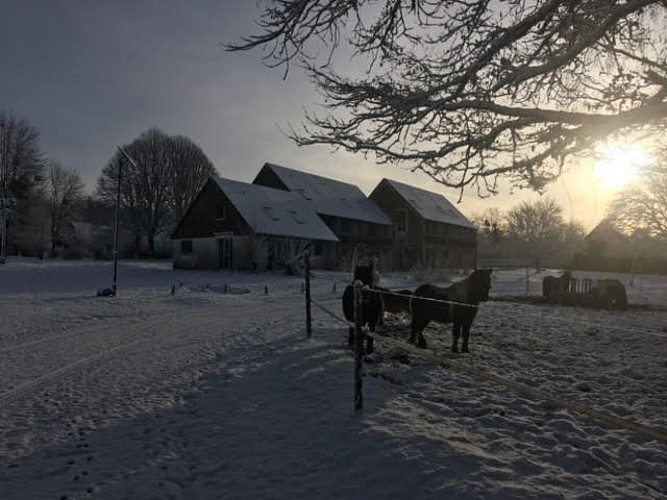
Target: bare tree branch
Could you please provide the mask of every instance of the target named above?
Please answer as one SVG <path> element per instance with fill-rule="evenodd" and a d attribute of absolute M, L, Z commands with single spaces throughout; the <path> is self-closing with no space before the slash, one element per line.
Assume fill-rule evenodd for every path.
<path fill-rule="evenodd" d="M 508 177 L 516 185 L 540 190 L 560 175 L 564 163 L 569 157 L 590 152 L 596 143 L 608 137 L 644 132 L 667 121 L 667 43 L 663 35 L 667 8 L 662 0 L 353 0 L 269 0 L 258 25 L 264 32 L 228 46 L 231 51 L 268 48 L 265 58 L 272 66 L 295 62 L 304 68 L 321 94 L 325 113 L 306 112 L 304 126 L 290 135 L 300 145 L 325 144 L 375 156 L 380 163 L 400 164 L 423 172 L 446 185 L 462 189 L 475 185 L 481 195 L 495 193 L 498 177 Z M 364 74 L 346 75 L 344 60 L 334 65 L 336 50 L 347 58 L 350 51 L 368 67 Z M 330 50 L 324 61 L 318 54 L 323 45 Z"/>

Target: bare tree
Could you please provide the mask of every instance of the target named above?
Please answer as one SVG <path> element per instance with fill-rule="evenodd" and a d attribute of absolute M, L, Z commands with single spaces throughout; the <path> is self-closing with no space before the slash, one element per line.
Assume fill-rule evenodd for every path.
<path fill-rule="evenodd" d="M 25 120 L 16 118 L 0 111 L 0 197 L 14 197 L 22 200 L 27 197 L 31 188 L 38 184 L 43 170 L 44 161 L 39 146 L 39 135 L 36 129 L 28 124 Z"/>
<path fill-rule="evenodd" d="M 142 237 L 147 237 L 150 257 L 155 255 L 155 236 L 162 231 L 172 228 L 182 215 L 198 191 L 210 175 L 215 175 L 215 170 L 200 148 L 187 138 L 180 136 L 173 137 L 156 128 L 152 128 L 142 134 L 130 144 L 122 147 L 136 160 L 137 168 L 118 151 L 102 170 L 97 189 L 98 196 L 109 203 L 115 203 L 119 169 L 122 165 L 121 204 L 126 226 L 133 231 L 138 244 Z"/>
<path fill-rule="evenodd" d="M 150 257 L 154 255 L 154 237 L 170 223 L 169 200 L 170 173 L 168 167 L 167 150 L 168 135 L 156 128 L 152 128 L 142 134 L 130 144 L 122 147 L 136 160 L 136 167 L 118 150 L 109 163 L 103 168 L 101 176 L 98 180 L 98 196 L 111 203 L 115 202 L 119 171 L 122 167 L 121 204 L 125 225 L 134 232 L 138 248 L 142 236 L 147 237 Z"/>
<path fill-rule="evenodd" d="M 494 242 L 499 242 L 504 231 L 503 215 L 498 207 L 490 207 L 472 215 L 472 221 L 479 230 L 479 234 L 485 238 Z"/>
<path fill-rule="evenodd" d="M 563 218 L 561 207 L 552 198 L 543 198 L 533 203 L 524 202 L 508 211 L 505 217 L 508 238 L 521 246 L 524 253 L 534 258 L 536 267 L 539 271 L 541 259 L 556 255 L 570 254 L 578 248 L 583 240 L 584 234 L 582 226 L 575 222 L 566 223 Z"/>
<path fill-rule="evenodd" d="M 67 236 L 68 226 L 82 207 L 85 187 L 80 175 L 76 170 L 64 167 L 56 161 L 51 161 L 49 165 L 49 175 L 46 181 L 46 197 L 48 202 L 50 223 L 51 250 L 54 254 L 58 243 L 63 243 Z"/>
<path fill-rule="evenodd" d="M 8 218 L 11 227 L 0 228 L 0 232 L 6 229 L 9 236 L 7 247 L 11 251 L 31 255 L 37 255 L 41 245 L 39 226 L 35 226 L 35 222 L 43 217 L 44 208 L 39 198 L 40 187 L 43 180 L 44 159 L 39 147 L 39 133 L 25 120 L 0 111 L 0 199 L 9 199 L 14 207 Z"/>
<path fill-rule="evenodd" d="M 310 248 L 311 242 L 305 239 L 293 237 L 274 237 L 270 239 L 270 244 L 277 263 L 284 265 L 287 274 L 293 275 L 301 273 L 301 259 L 303 258 L 304 252 Z"/>
<path fill-rule="evenodd" d="M 172 198 L 172 213 L 175 224 L 181 219 L 199 191 L 208 179 L 216 174 L 215 168 L 199 146 L 190 139 L 184 136 L 178 135 L 169 138 L 167 145 L 167 157 L 171 176 Z"/>
<path fill-rule="evenodd" d="M 297 64 L 303 66 L 323 96 L 326 114 L 307 113 L 303 130 L 290 133 L 299 145 L 326 144 L 356 152 L 375 154 L 379 162 L 401 164 L 423 172 L 442 184 L 462 189 L 473 186 L 481 196 L 498 192 L 498 178 L 506 177 L 516 186 L 526 186 L 539 191 L 560 175 L 566 158 L 592 151 L 598 141 L 637 133 L 658 137 L 664 133 L 667 114 L 667 40 L 664 36 L 667 5 L 663 0 L 267 0 L 259 21 L 261 32 L 228 46 L 232 51 L 265 48 L 265 62 L 271 66 Z M 366 66 L 354 76 L 339 69 Z M 350 66 L 350 52 L 356 64 Z"/>
<path fill-rule="evenodd" d="M 507 230 L 509 237 L 514 239 L 533 243 L 558 240 L 562 233 L 562 228 L 564 224 L 562 213 L 562 208 L 551 198 L 540 199 L 533 203 L 528 202 L 524 202 L 508 211 L 506 215 Z"/>
<path fill-rule="evenodd" d="M 661 166 L 655 166 L 648 169 L 640 176 L 639 180 L 617 194 L 610 207 L 608 219 L 617 227 L 627 234 L 631 234 L 638 231 L 647 234 L 651 237 L 667 242 L 667 167 Z"/>

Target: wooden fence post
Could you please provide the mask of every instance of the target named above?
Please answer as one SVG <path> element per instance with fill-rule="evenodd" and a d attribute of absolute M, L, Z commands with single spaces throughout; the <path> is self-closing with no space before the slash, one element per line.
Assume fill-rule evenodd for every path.
<path fill-rule="evenodd" d="M 355 331 L 354 341 L 355 351 L 355 386 L 354 401 L 355 411 L 361 411 L 363 408 L 363 385 L 362 378 L 364 341 L 362 327 L 363 316 L 362 303 L 362 281 L 356 280 L 354 284 L 354 309 Z"/>
<path fill-rule="evenodd" d="M 310 252 L 306 251 L 304 255 L 305 265 L 305 285 L 306 307 L 306 330 L 307 336 L 309 339 L 312 335 L 312 328 L 311 305 L 311 298 L 310 275 Z"/>

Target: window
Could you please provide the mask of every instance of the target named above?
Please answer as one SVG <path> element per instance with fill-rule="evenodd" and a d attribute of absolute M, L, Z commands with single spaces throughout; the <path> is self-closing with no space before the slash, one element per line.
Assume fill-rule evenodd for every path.
<path fill-rule="evenodd" d="M 278 221 L 281 219 L 274 213 L 272 208 L 268 206 L 263 207 L 263 208 L 265 212 L 270 219 L 274 221 Z"/>
<path fill-rule="evenodd" d="M 449 263 L 450 254 L 449 249 L 443 249 L 442 252 L 442 257 L 445 264 Z"/>
<path fill-rule="evenodd" d="M 296 191 L 297 192 L 306 200 L 311 200 L 311 198 L 306 194 L 304 189 L 302 188 L 297 188 Z"/>
<path fill-rule="evenodd" d="M 405 232 L 407 228 L 406 214 L 404 210 L 396 210 L 393 215 L 393 221 L 395 226 L 396 232 Z"/>
<path fill-rule="evenodd" d="M 193 244 L 192 240 L 181 240 L 180 244 L 181 242 L 180 248 L 181 254 L 192 254 L 193 250 Z"/>
<path fill-rule="evenodd" d="M 299 217 L 298 213 L 294 210 L 290 210 L 289 212 L 294 221 L 298 224 L 305 224 L 305 222 Z"/>
<path fill-rule="evenodd" d="M 224 220 L 226 217 L 226 213 L 225 206 L 222 204 L 218 204 L 216 207 L 216 220 Z"/>

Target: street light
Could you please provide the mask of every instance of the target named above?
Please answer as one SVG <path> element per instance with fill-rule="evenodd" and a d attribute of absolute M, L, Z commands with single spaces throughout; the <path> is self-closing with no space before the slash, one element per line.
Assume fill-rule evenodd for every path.
<path fill-rule="evenodd" d="M 117 291 L 117 275 L 118 253 L 118 240 L 120 209 L 120 200 L 122 180 L 122 159 L 119 159 L 118 176 L 116 196 L 115 216 L 113 242 L 113 266 L 112 287 L 109 289 L 98 289 L 98 296 L 115 296 Z M 126 158 L 135 168 L 138 168 L 136 161 L 120 146 L 118 146 L 118 150 L 122 156 Z"/>
<path fill-rule="evenodd" d="M 116 296 L 117 286 L 117 273 L 118 251 L 118 242 L 119 220 L 122 174 L 122 161 L 119 161 L 118 177 L 116 199 L 113 246 L 114 244 L 113 255 L 114 260 L 113 269 L 112 286 L 111 290 L 113 295 Z M 120 146 L 117 147 L 119 151 L 138 171 L 138 166 L 136 162 L 127 152 L 127 151 Z"/>

